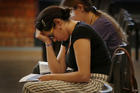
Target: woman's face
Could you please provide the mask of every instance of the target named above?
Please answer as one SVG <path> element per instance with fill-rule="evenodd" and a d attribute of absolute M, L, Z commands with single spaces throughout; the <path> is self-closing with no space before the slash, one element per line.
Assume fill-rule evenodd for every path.
<path fill-rule="evenodd" d="M 71 19 L 78 21 L 83 21 L 85 17 L 84 15 L 85 11 L 84 12 L 83 4 L 82 6 L 81 4 L 77 6 L 77 8 L 72 10 L 71 15 Z"/>
<path fill-rule="evenodd" d="M 66 41 L 67 40 L 69 36 L 66 30 L 66 29 L 65 25 L 61 24 L 63 25 L 56 25 L 56 27 L 54 29 L 54 34 L 53 32 L 54 36 L 54 39 L 57 41 Z"/>
<path fill-rule="evenodd" d="M 50 31 L 49 32 L 43 31 L 43 33 L 55 42 L 56 41 L 66 41 L 69 37 L 69 35 L 66 30 L 67 27 L 64 25 L 64 23 L 59 22 L 55 24 L 55 27 L 52 27 Z"/>
<path fill-rule="evenodd" d="M 74 10 L 74 8 L 71 13 L 71 19 L 78 21 L 81 21 L 80 14 L 78 10 Z"/>

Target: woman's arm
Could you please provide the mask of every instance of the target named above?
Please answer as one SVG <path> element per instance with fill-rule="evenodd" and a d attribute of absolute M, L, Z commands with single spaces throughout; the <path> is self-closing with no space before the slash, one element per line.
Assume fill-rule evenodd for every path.
<path fill-rule="evenodd" d="M 76 41 L 75 40 L 74 47 L 75 55 L 78 68 L 78 71 L 77 72 L 63 73 L 59 74 L 61 73 L 57 74 L 51 74 L 45 75 L 41 77 L 40 78 L 41 81 L 50 80 L 62 80 L 72 82 L 88 82 L 90 78 L 90 63 L 91 53 L 90 40 L 86 39 L 80 39 Z"/>
<path fill-rule="evenodd" d="M 51 71 L 51 73 L 64 73 L 66 70 L 65 57 L 65 47 L 61 45 L 61 47 L 58 55 L 56 59 L 56 55 L 55 54 L 52 46 L 46 47 L 47 58 L 48 62 L 49 68 Z"/>
<path fill-rule="evenodd" d="M 51 73 L 64 73 L 66 68 L 65 61 L 65 47 L 63 46 L 61 46 L 60 53 L 59 51 L 58 57 L 57 59 L 53 48 L 51 45 L 52 41 L 46 36 L 37 29 L 36 30 L 36 38 L 40 39 L 41 40 L 47 44 L 49 44 L 49 46 L 46 46 L 46 50 L 48 63 L 49 67 L 51 71 Z"/>

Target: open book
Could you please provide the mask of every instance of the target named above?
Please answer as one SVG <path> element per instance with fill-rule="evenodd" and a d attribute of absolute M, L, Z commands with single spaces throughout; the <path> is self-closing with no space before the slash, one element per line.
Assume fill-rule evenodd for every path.
<path fill-rule="evenodd" d="M 31 82 L 35 81 L 39 81 L 39 79 L 38 78 L 44 74 L 51 72 L 50 71 L 48 66 L 48 62 L 40 61 L 37 63 L 39 64 L 39 68 L 40 74 L 34 74 L 32 73 L 25 76 L 20 79 L 19 82 L 26 82 L 33 81 Z"/>

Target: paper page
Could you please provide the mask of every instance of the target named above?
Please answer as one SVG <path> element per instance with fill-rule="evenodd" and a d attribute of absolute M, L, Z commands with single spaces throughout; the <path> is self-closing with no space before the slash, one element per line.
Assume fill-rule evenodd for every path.
<path fill-rule="evenodd" d="M 34 81 L 39 81 L 39 79 L 38 79 L 41 75 L 45 74 L 49 74 L 50 72 L 48 65 L 48 62 L 40 61 L 38 62 L 39 66 L 40 74 L 32 74 L 32 73 L 28 75 L 25 76 L 19 80 L 19 82 L 23 82 Z"/>
<path fill-rule="evenodd" d="M 27 75 L 20 79 L 19 82 L 23 82 L 34 81 L 39 81 L 39 79 L 38 78 L 42 75 L 38 74 L 30 74 L 28 75 Z"/>
<path fill-rule="evenodd" d="M 40 74 L 45 74 L 49 72 L 50 72 L 48 65 L 48 62 L 40 61 L 39 60 L 39 64 Z"/>

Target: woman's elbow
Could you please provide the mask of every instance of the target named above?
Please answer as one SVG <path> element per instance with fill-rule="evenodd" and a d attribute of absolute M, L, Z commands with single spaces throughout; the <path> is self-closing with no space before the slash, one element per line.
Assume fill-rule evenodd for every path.
<path fill-rule="evenodd" d="M 83 82 L 89 82 L 91 76 L 90 72 L 89 74 L 81 74 L 79 77 L 80 81 Z"/>

